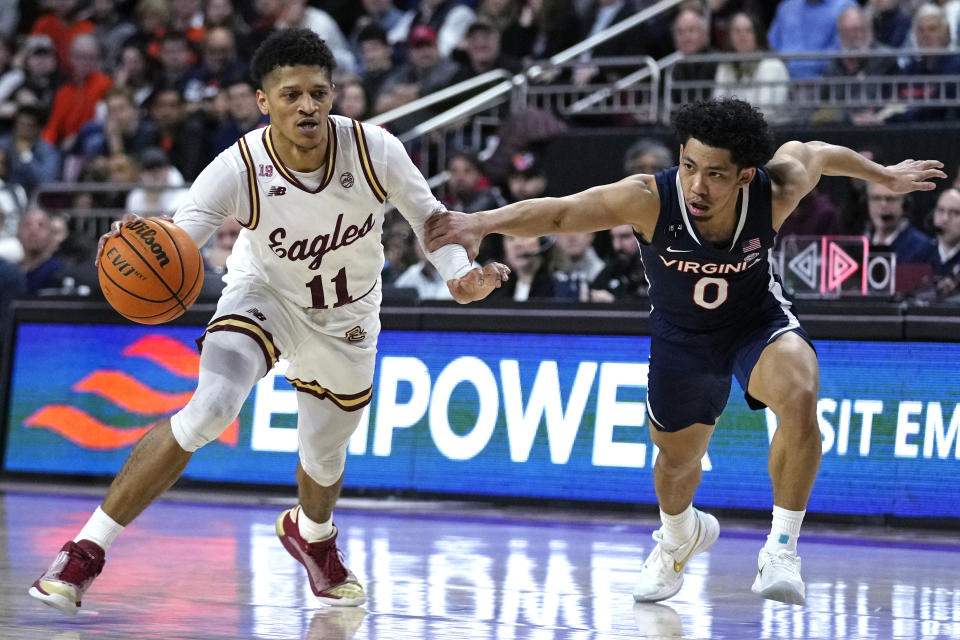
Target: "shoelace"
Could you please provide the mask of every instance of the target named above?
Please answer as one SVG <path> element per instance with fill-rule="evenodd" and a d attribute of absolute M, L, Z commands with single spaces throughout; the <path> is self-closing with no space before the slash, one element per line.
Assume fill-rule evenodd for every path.
<path fill-rule="evenodd" d="M 792 554 L 786 551 L 778 551 L 767 555 L 768 563 L 779 568 L 787 568 L 795 571 L 798 558 Z"/>
<path fill-rule="evenodd" d="M 68 561 L 58 576 L 59 580 L 84 588 L 86 584 L 98 575 L 102 569 L 103 563 L 101 559 L 86 551 L 77 544 L 72 544 L 67 552 L 68 556 Z"/>
<path fill-rule="evenodd" d="M 338 584 L 346 581 L 347 575 L 347 571 L 343 563 L 342 555 L 339 549 L 333 544 L 319 544 L 315 545 L 310 545 L 309 553 L 317 562 L 326 578 L 333 584 Z"/>

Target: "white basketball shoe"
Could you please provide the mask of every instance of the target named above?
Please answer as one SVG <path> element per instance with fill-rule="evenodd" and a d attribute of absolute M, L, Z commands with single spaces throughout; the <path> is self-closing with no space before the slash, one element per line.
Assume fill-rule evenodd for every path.
<path fill-rule="evenodd" d="M 758 571 L 752 587 L 752 592 L 764 598 L 791 604 L 801 605 L 805 604 L 805 586 L 800 574 L 801 560 L 795 553 L 785 549 L 772 552 L 764 547 L 759 553 L 758 562 Z"/>
<path fill-rule="evenodd" d="M 689 540 L 680 545 L 669 544 L 663 539 L 662 528 L 652 533 L 657 544 L 644 563 L 634 591 L 635 602 L 654 602 L 667 599 L 675 595 L 680 589 L 683 583 L 683 571 L 690 558 L 705 551 L 717 540 L 719 533 L 719 523 L 713 515 L 694 509 L 697 525 L 694 533 Z"/>

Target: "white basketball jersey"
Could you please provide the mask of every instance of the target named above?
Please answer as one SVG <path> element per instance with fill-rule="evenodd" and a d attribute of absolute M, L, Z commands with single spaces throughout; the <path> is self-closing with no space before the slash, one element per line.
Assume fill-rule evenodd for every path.
<path fill-rule="evenodd" d="M 373 169 L 366 128 L 357 121 L 331 115 L 327 124 L 331 142 L 321 183 L 314 190 L 305 186 L 280 160 L 273 145 L 270 126 L 245 134 L 230 151 L 238 154 L 246 167 L 249 214 L 245 220 L 240 211 L 236 215 L 244 227 L 228 260 L 228 275 L 255 274 L 285 297 L 306 308 L 325 309 L 338 308 L 363 298 L 376 288 L 384 260 L 380 236 L 387 194 Z M 381 134 L 372 141 L 382 143 Z"/>

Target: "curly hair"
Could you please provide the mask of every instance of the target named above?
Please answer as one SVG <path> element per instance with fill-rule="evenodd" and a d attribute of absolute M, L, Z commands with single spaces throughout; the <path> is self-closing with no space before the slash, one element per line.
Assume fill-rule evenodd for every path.
<path fill-rule="evenodd" d="M 331 77 L 335 66 L 335 60 L 329 46 L 312 31 L 304 28 L 292 28 L 277 31 L 264 40 L 255 52 L 251 62 L 251 72 L 256 83 L 262 90 L 264 78 L 277 68 L 296 65 L 317 66 L 327 70 L 328 77 Z"/>
<path fill-rule="evenodd" d="M 761 112 L 745 101 L 730 97 L 723 97 L 683 105 L 673 117 L 673 126 L 680 141 L 685 144 L 691 137 L 709 146 L 728 150 L 735 165 L 740 168 L 759 167 L 771 160 L 774 151 L 772 138 L 767 124 Z"/>

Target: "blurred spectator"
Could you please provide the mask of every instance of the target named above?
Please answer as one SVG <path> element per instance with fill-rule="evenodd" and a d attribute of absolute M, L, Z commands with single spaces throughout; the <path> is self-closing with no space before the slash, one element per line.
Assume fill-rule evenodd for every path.
<path fill-rule="evenodd" d="M 126 210 L 144 217 L 157 215 L 172 216 L 185 198 L 188 190 L 180 173 L 171 165 L 165 152 L 156 146 L 144 150 L 140 156 L 140 187 L 131 190 L 126 201 Z"/>
<path fill-rule="evenodd" d="M 132 155 L 120 153 L 111 155 L 107 158 L 97 158 L 85 168 L 85 172 L 81 175 L 80 182 L 108 182 L 127 186 L 120 190 L 109 192 L 103 192 L 93 195 L 92 202 L 94 206 L 127 211 L 126 205 L 130 190 L 130 185 L 140 182 L 140 167 L 138 161 Z"/>
<path fill-rule="evenodd" d="M 560 234 L 555 237 L 555 250 L 551 267 L 553 282 L 553 298 L 558 299 L 589 301 L 589 287 L 606 265 L 593 248 L 595 233 L 588 233 Z"/>
<path fill-rule="evenodd" d="M 408 10 L 391 34 L 391 39 L 394 43 L 405 41 L 415 28 L 422 25 L 431 27 L 438 36 L 438 49 L 441 56 L 448 57 L 461 43 L 468 28 L 475 19 L 475 12 L 460 0 L 420 0 L 419 6 Z"/>
<path fill-rule="evenodd" d="M 22 186 L 14 182 L 8 182 L 8 158 L 6 149 L 0 148 L 0 258 L 13 262 L 19 262 L 23 256 L 23 250 L 17 238 L 17 229 L 20 219 L 28 204 L 27 194 Z"/>
<path fill-rule="evenodd" d="M 504 38 L 502 48 L 505 54 L 527 61 L 545 59 L 576 44 L 579 24 L 572 0 L 520 0 L 521 8 L 515 37 Z"/>
<path fill-rule="evenodd" d="M 732 49 L 729 39 L 729 24 L 733 16 L 739 13 L 745 13 L 757 17 L 761 28 L 758 32 L 765 35 L 769 26 L 773 20 L 779 0 L 706 0 L 707 7 L 710 20 L 710 38 L 712 46 L 718 50 L 728 50 Z"/>
<path fill-rule="evenodd" d="M 676 50 L 685 57 L 714 53 L 710 46 L 707 21 L 701 12 L 690 9 L 681 9 L 674 21 L 672 30 Z M 672 74 L 674 82 L 696 82 L 713 81 L 717 74 L 717 64 L 713 62 L 686 63 L 681 60 L 673 67 Z M 710 89 L 685 90 L 675 89 L 673 95 L 673 102 L 685 102 L 710 98 Z"/>
<path fill-rule="evenodd" d="M 158 59 L 160 52 L 160 45 L 161 37 L 170 30 L 171 16 L 171 9 L 167 0 L 138 0 L 134 12 L 135 24 L 138 30 L 136 36 L 127 44 L 136 44 L 146 51 L 151 59 Z"/>
<path fill-rule="evenodd" d="M 861 125 L 881 122 L 885 116 L 881 113 L 881 109 L 872 107 L 853 111 L 843 108 L 841 103 L 846 100 L 876 100 L 882 97 L 889 99 L 889 95 L 882 95 L 875 85 L 861 86 L 864 78 L 896 74 L 899 70 L 896 58 L 892 56 L 877 58 L 852 57 L 831 60 L 824 71 L 824 77 L 844 77 L 851 78 L 850 82 L 835 88 L 826 86 L 822 88 L 821 99 L 829 104 L 821 109 L 813 116 L 813 122 L 848 121 Z M 866 13 L 858 7 L 850 7 L 841 13 L 837 22 L 837 31 L 841 50 L 855 54 L 866 52 L 881 52 L 889 49 L 874 42 L 870 22 Z"/>
<path fill-rule="evenodd" d="M 594 58 L 642 55 L 646 52 L 644 48 L 644 38 L 636 33 L 627 32 L 598 45 L 591 51 L 580 55 L 578 61 L 582 64 L 573 71 L 573 83 L 581 87 L 595 81 L 614 81 L 618 74 L 610 69 L 601 74 L 599 69 L 589 62 Z M 633 3 L 622 0 L 594 0 L 589 7 L 582 23 L 578 40 L 586 39 L 631 16 L 636 12 Z"/>
<path fill-rule="evenodd" d="M 419 242 L 414 242 L 414 248 L 419 261 L 409 267 L 393 282 L 393 286 L 400 288 L 415 288 L 421 300 L 453 300 L 452 296 L 443 278 L 431 262 L 427 260 Z"/>
<path fill-rule="evenodd" d="M 872 248 L 893 251 L 896 255 L 898 264 L 928 263 L 934 251 L 933 240 L 911 224 L 907 211 L 906 196 L 896 193 L 877 183 L 867 183 L 866 190 L 868 205 L 869 223 L 866 234 Z"/>
<path fill-rule="evenodd" d="M 97 105 L 112 85 L 112 80 L 100 71 L 100 49 L 95 37 L 91 35 L 77 35 L 70 47 L 71 71 L 71 80 L 59 88 L 54 97 L 52 110 L 43 133 L 43 138 L 48 142 L 62 149 L 70 149 L 81 127 L 94 117 Z"/>
<path fill-rule="evenodd" d="M 479 0 L 476 6 L 477 18 L 487 21 L 496 29 L 500 36 L 501 50 L 506 55 L 520 60 L 522 54 L 515 54 L 514 51 L 521 47 L 520 40 L 527 35 L 521 26 L 519 20 L 524 0 Z"/>
<path fill-rule="evenodd" d="M 505 69 L 512 73 L 517 73 L 523 68 L 520 60 L 503 55 L 500 48 L 500 34 L 490 22 L 481 19 L 473 22 L 469 27 L 464 38 L 463 47 L 466 54 L 466 60 L 460 63 L 458 71 L 450 81 L 452 85 L 495 69 Z"/>
<path fill-rule="evenodd" d="M 192 182 L 213 157 L 204 113 L 200 111 L 188 113 L 182 96 L 175 88 L 160 88 L 155 91 L 147 103 L 150 118 L 157 125 L 160 136 L 159 146 L 166 151 L 171 162 L 180 172 L 186 181 Z"/>
<path fill-rule="evenodd" d="M 345 73 L 353 73 L 357 71 L 356 60 L 347 40 L 336 21 L 327 12 L 312 6 L 307 6 L 306 0 L 282 0 L 283 9 L 274 26 L 278 28 L 300 27 L 309 29 L 323 39 L 331 50 L 335 58 L 338 70 Z M 257 0 L 258 7 L 262 4 L 263 0 Z"/>
<path fill-rule="evenodd" d="M 499 190 L 490 186 L 489 182 L 483 174 L 478 160 L 475 155 L 467 152 L 456 152 L 448 157 L 446 169 L 449 174 L 445 190 L 445 197 L 440 199 L 448 209 L 470 213 L 497 208 L 507 203 Z"/>
<path fill-rule="evenodd" d="M 31 195 L 39 184 L 46 182 L 54 182 L 59 179 L 61 160 L 60 152 L 40 137 L 42 118 L 42 112 L 36 107 L 24 106 L 19 108 L 14 118 L 11 134 L 0 138 L 0 148 L 6 153 L 10 180 L 22 186 Z"/>
<path fill-rule="evenodd" d="M 495 143 L 495 147 L 484 163 L 484 170 L 490 181 L 496 184 L 505 184 L 517 154 L 542 151 L 550 141 L 567 130 L 567 125 L 551 112 L 543 109 L 529 108 L 522 108 L 510 112 L 501 122 L 494 135 L 487 142 L 489 148 L 490 143 Z"/>
<path fill-rule="evenodd" d="M 234 216 L 227 216 L 214 233 L 213 244 L 203 252 L 204 268 L 210 274 L 221 276 L 226 272 L 226 261 L 230 254 L 242 228 Z"/>
<path fill-rule="evenodd" d="M 204 15 L 201 0 L 170 0 L 171 10 L 169 30 L 184 34 L 190 42 L 199 44 L 205 35 Z"/>
<path fill-rule="evenodd" d="M 913 16 L 913 34 L 918 48 L 932 49 L 947 52 L 951 49 L 950 30 L 944 10 L 934 3 L 921 4 Z M 912 58 L 903 68 L 902 73 L 906 75 L 922 75 L 947 76 L 960 74 L 960 55 L 933 55 Z M 902 87 L 899 94 L 900 100 L 908 102 L 917 102 L 934 101 L 941 98 L 956 99 L 956 86 L 947 85 L 945 93 L 941 93 L 944 83 L 935 80 L 927 83 L 912 82 Z M 939 107 L 908 107 L 901 105 L 900 112 L 888 117 L 887 121 L 943 120 L 955 116 L 955 110 Z"/>
<path fill-rule="evenodd" d="M 935 289 L 938 297 L 945 298 L 960 294 L 960 190 L 952 187 L 944 191 L 938 198 L 933 214 L 933 224 L 936 234 L 936 250 L 933 255 L 931 261 Z"/>
<path fill-rule="evenodd" d="M 872 17 L 873 32 L 877 42 L 892 48 L 899 48 L 904 46 L 910 33 L 911 20 L 909 15 L 902 9 L 900 0 L 869 0 L 869 7 Z"/>
<path fill-rule="evenodd" d="M 674 164 L 673 155 L 665 144 L 651 138 L 640 138 L 631 145 L 624 154 L 624 169 L 625 175 L 645 174 L 652 175 L 670 167 Z"/>
<path fill-rule="evenodd" d="M 250 27 L 235 7 L 233 0 L 207 0 L 205 7 L 205 26 L 208 31 L 217 27 L 224 27 L 233 34 L 236 40 L 238 54 L 241 59 L 248 60 L 252 57 L 254 51 L 250 47 Z"/>
<path fill-rule="evenodd" d="M 590 284 L 589 302 L 606 302 L 636 300 L 646 296 L 647 285 L 637 239 L 632 226 L 628 224 L 611 228 L 610 233 L 612 248 L 612 255 L 603 269 Z"/>
<path fill-rule="evenodd" d="M 362 84 L 356 79 L 351 77 L 340 82 L 335 89 L 335 97 L 332 111 L 340 115 L 357 120 L 362 121 L 368 117 L 368 108 L 367 95 Z"/>
<path fill-rule="evenodd" d="M 264 126 L 269 122 L 269 117 L 261 113 L 257 102 L 256 89 L 251 79 L 243 78 L 235 81 L 226 88 L 229 103 L 227 120 L 221 124 L 214 134 L 212 149 L 214 156 L 233 144 L 243 135 L 254 129 Z"/>
<path fill-rule="evenodd" d="M 196 61 L 196 57 L 187 36 L 181 32 L 169 31 L 162 35 L 159 42 L 159 52 L 158 56 L 160 79 L 161 84 L 175 87 L 186 97 L 186 86 L 191 77 Z M 194 96 L 195 101 L 200 100 L 202 95 Z"/>
<path fill-rule="evenodd" d="M 395 42 L 404 40 L 404 33 L 394 33 L 398 26 L 403 21 L 404 12 L 397 8 L 392 0 L 362 0 L 364 14 L 357 20 L 351 33 L 350 40 L 358 54 L 360 53 L 359 34 L 369 26 L 376 26 L 382 29 L 388 36 L 388 41 L 392 46 Z"/>
<path fill-rule="evenodd" d="M 0 102 L 0 118 L 10 118 L 20 106 L 32 106 L 40 110 L 46 119 L 50 112 L 55 94 L 62 81 L 52 40 L 46 35 L 28 36 L 22 50 L 22 73 L 15 69 L 10 73 L 19 75 L 8 78 L 13 84 L 11 99 Z"/>
<path fill-rule="evenodd" d="M 4 41 L 0 41 L 0 128 L 11 118 L 16 106 L 13 97 L 15 90 L 22 84 L 24 77 L 23 70 L 14 64 L 11 45 Z"/>
<path fill-rule="evenodd" d="M 121 51 L 125 43 L 136 34 L 138 28 L 119 11 L 115 0 L 92 0 L 90 4 L 90 18 L 95 26 L 92 33 L 101 44 L 105 71 L 113 72 L 118 65 Z"/>
<path fill-rule="evenodd" d="M 24 256 L 19 265 L 26 278 L 27 292 L 35 294 L 44 289 L 59 288 L 61 284 L 61 273 L 64 267 L 64 261 L 55 254 L 59 245 L 51 217 L 45 210 L 38 208 L 29 209 L 21 218 L 18 227 L 18 238 L 23 248 Z"/>
<path fill-rule="evenodd" d="M 801 199 L 796 208 L 786 219 L 777 232 L 776 242 L 779 247 L 783 238 L 793 235 L 840 235 L 843 231 L 843 217 L 840 209 L 831 198 L 816 186 L 810 192 Z"/>
<path fill-rule="evenodd" d="M 716 87 L 713 94 L 715 97 L 735 95 L 759 108 L 764 114 L 768 122 L 774 124 L 785 121 L 787 114 L 784 108 L 788 102 L 788 91 L 789 73 L 783 62 L 779 58 L 770 57 L 759 60 L 725 62 L 718 65 L 716 71 Z M 742 54 L 751 54 L 768 50 L 764 34 L 756 17 L 746 13 L 737 13 L 730 19 L 728 40 L 733 51 Z"/>
<path fill-rule="evenodd" d="M 122 47 L 119 56 L 119 62 L 113 74 L 114 86 L 125 88 L 132 93 L 136 104 L 140 106 L 144 105 L 156 85 L 156 69 L 154 61 L 148 58 L 145 52 L 138 44 L 128 43 Z"/>
<path fill-rule="evenodd" d="M 775 17 L 768 34 L 769 43 L 774 50 L 781 53 L 824 52 L 837 51 L 839 47 L 836 26 L 837 19 L 842 11 L 856 4 L 851 0 L 823 0 L 819 2 L 812 2 L 808 0 L 784 0 L 779 4 Z M 800 79 L 816 77 L 821 75 L 826 66 L 826 60 L 796 59 L 786 62 L 792 79 Z"/>
<path fill-rule="evenodd" d="M 417 242 L 413 231 L 407 222 L 398 213 L 394 212 L 385 215 L 383 238 L 385 264 L 381 274 L 382 283 L 386 285 L 392 284 L 408 267 L 417 262 L 417 256 L 413 245 Z"/>
<path fill-rule="evenodd" d="M 39 17 L 30 29 L 31 36 L 42 34 L 50 37 L 54 45 L 58 58 L 60 66 L 68 72 L 72 72 L 73 61 L 70 54 L 73 41 L 78 35 L 93 33 L 95 26 L 91 21 L 80 18 L 79 14 L 83 8 L 78 0 L 58 0 L 45 4 L 49 11 Z"/>
<path fill-rule="evenodd" d="M 427 25 L 416 26 L 410 33 L 409 42 L 407 49 L 407 61 L 387 77 L 382 83 L 379 96 L 375 98 L 375 112 L 381 113 L 397 107 L 423 95 L 427 95 L 452 83 L 452 79 L 459 69 L 459 65 L 451 59 L 440 56 L 437 44 L 437 33 Z M 398 130 L 403 130 L 403 125 L 397 125 Z"/>
<path fill-rule="evenodd" d="M 363 67 L 361 74 L 361 81 L 367 98 L 371 103 L 375 101 L 384 82 L 394 70 L 392 56 L 393 50 L 387 39 L 387 33 L 382 27 L 376 24 L 370 24 L 359 32 L 357 40 Z"/>
<path fill-rule="evenodd" d="M 191 68 L 184 84 L 184 98 L 188 103 L 199 102 L 215 93 L 220 88 L 225 87 L 232 81 L 245 75 L 249 65 L 238 57 L 235 35 L 225 27 L 214 27 L 206 30 L 204 37 L 200 45 L 202 53 L 199 63 Z"/>
<path fill-rule="evenodd" d="M 544 196 L 548 185 L 546 173 L 538 159 L 530 152 L 515 154 L 507 181 L 510 202 L 516 202 Z"/>
<path fill-rule="evenodd" d="M 0 257 L 0 328 L 5 327 L 10 305 L 13 300 L 23 295 L 26 291 L 26 281 L 24 273 L 19 269 L 15 263 Z"/>
<path fill-rule="evenodd" d="M 510 278 L 499 288 L 493 290 L 488 297 L 492 299 L 504 299 L 522 302 L 531 299 L 550 299 L 553 295 L 553 283 L 549 270 L 554 240 L 552 236 L 545 236 L 540 238 L 528 237 L 518 237 L 506 235 L 502 237 L 504 262 L 511 270 Z"/>
<path fill-rule="evenodd" d="M 949 27 L 950 37 L 950 42 L 957 43 L 958 25 L 960 21 L 960 0 L 932 0 L 933 3 L 937 5 L 943 10 L 946 21 Z"/>
<path fill-rule="evenodd" d="M 106 116 L 103 121 L 91 120 L 80 129 L 73 151 L 85 157 L 123 153 L 134 154 L 147 147 L 159 145 L 160 135 L 156 126 L 152 121 L 143 118 L 131 92 L 127 89 L 113 87 L 105 94 Z"/>

